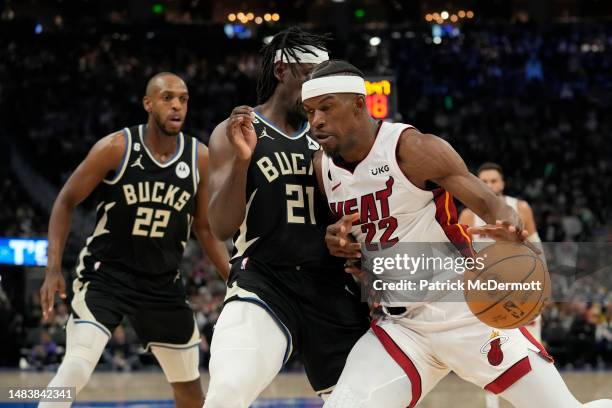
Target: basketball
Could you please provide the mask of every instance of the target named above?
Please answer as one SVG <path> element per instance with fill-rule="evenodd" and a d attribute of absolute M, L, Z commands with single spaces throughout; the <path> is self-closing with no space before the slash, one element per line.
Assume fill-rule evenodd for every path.
<path fill-rule="evenodd" d="M 464 278 L 465 298 L 471 311 L 482 322 L 492 327 L 500 329 L 510 329 L 523 326 L 537 318 L 552 294 L 549 273 L 541 258 L 524 244 L 509 242 L 498 242 L 478 252 L 477 257 L 482 261 L 479 266 L 466 272 Z"/>

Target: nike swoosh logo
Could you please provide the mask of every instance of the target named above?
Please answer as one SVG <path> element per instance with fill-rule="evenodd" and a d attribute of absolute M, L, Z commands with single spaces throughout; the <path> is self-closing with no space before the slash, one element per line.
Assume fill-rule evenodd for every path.
<path fill-rule="evenodd" d="M 341 184 L 341 182 L 340 182 L 334 186 L 332 186 L 332 192 L 336 190 Z"/>

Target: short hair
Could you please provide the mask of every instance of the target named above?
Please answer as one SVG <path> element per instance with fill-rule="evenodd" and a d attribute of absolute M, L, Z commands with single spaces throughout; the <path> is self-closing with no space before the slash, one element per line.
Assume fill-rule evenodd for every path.
<path fill-rule="evenodd" d="M 166 71 L 164 71 L 156 74 L 148 80 L 145 90 L 145 95 L 150 95 L 156 85 L 156 81 L 160 78 L 168 76 L 176 77 L 177 78 L 184 82 L 185 82 L 180 76 L 174 73 Z"/>
<path fill-rule="evenodd" d="M 350 63 L 345 60 L 334 59 L 325 61 L 317 65 L 310 74 L 310 79 L 312 79 L 330 76 L 339 75 L 358 76 L 364 78 L 363 72 L 356 67 Z"/>
<path fill-rule="evenodd" d="M 502 177 L 504 176 L 503 170 L 501 166 L 501 165 L 498 164 L 493 162 L 485 162 L 478 168 L 477 173 L 479 176 L 482 171 L 489 170 L 495 170 L 499 172 Z"/>
<path fill-rule="evenodd" d="M 275 59 L 277 50 L 282 50 L 283 56 L 299 61 L 299 59 L 296 54 L 296 50 L 314 54 L 314 52 L 303 47 L 306 46 L 311 46 L 323 51 L 327 51 L 326 42 L 332 40 L 328 34 L 320 35 L 309 33 L 296 26 L 293 26 L 276 34 L 268 44 L 262 47 L 261 51 L 263 55 L 260 72 L 257 83 L 257 103 L 260 104 L 268 100 L 273 94 L 278 82 L 274 74 Z M 294 64 L 288 64 L 294 75 L 297 73 Z"/>

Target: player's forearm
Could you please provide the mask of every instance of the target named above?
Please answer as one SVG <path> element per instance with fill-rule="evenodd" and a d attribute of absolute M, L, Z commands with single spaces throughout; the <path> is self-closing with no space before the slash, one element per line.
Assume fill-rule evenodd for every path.
<path fill-rule="evenodd" d="M 439 184 L 447 191 L 459 199 L 462 203 L 466 205 L 471 212 L 479 217 L 487 223 L 494 225 L 497 220 L 505 221 L 516 226 L 521 225 L 520 220 L 516 212 L 510 207 L 505 202 L 502 198 L 496 195 L 483 183 L 472 175 L 467 173 L 467 175 L 440 180 Z"/>
<path fill-rule="evenodd" d="M 483 214 L 479 216 L 488 224 L 495 224 L 497 220 L 505 221 L 513 225 L 518 226 L 522 225 L 522 224 L 518 215 L 514 209 L 506 204 L 501 198 L 495 196 L 495 200 L 491 200 L 488 204 Z"/>
<path fill-rule="evenodd" d="M 69 203 L 60 195 L 54 204 L 50 218 L 48 229 L 48 265 L 47 272 L 52 273 L 61 271 L 62 259 L 66 241 L 70 231 L 72 214 L 74 206 Z"/>
<path fill-rule="evenodd" d="M 248 162 L 239 162 L 236 160 L 227 178 L 219 181 L 217 186 L 211 185 L 209 205 L 208 209 L 210 226 L 213 234 L 220 240 L 224 241 L 231 238 L 239 228 L 245 216 L 246 208 L 246 191 Z"/>

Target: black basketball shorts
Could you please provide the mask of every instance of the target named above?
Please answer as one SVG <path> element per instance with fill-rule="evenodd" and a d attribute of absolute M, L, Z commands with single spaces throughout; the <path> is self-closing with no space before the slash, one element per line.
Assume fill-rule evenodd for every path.
<path fill-rule="evenodd" d="M 360 289 L 351 276 L 340 269 L 313 269 L 297 266 L 290 268 L 273 268 L 246 258 L 233 264 L 228 282 L 228 292 L 225 303 L 233 301 L 246 301 L 258 304 L 267 310 L 287 335 L 289 346 L 285 356 L 285 362 L 294 353 L 298 353 L 303 361 L 310 384 L 317 393 L 323 393 L 335 386 L 345 364 L 347 356 L 355 343 L 369 329 L 369 311 L 367 305 L 360 300 Z M 254 294 L 249 296 L 246 292 Z"/>
<path fill-rule="evenodd" d="M 121 322 L 124 316 L 128 318 L 144 347 L 156 346 L 172 348 L 188 348 L 200 343 L 200 338 L 193 312 L 187 302 L 185 290 L 180 274 L 146 277 L 138 276 L 114 266 L 107 265 L 88 257 L 78 272 L 73 284 L 74 296 L 71 305 L 76 323 L 90 323 L 96 325 L 110 336 L 114 330 Z"/>

